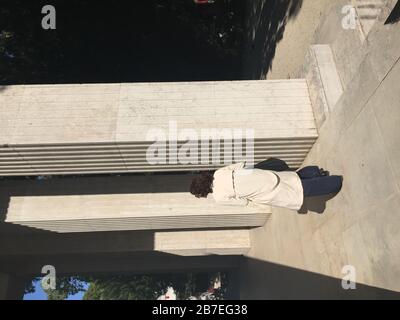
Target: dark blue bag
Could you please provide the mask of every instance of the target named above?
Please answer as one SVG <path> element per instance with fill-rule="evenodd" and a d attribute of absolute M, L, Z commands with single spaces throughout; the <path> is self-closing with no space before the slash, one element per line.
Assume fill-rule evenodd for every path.
<path fill-rule="evenodd" d="M 276 158 L 270 158 L 266 160 L 259 163 L 254 166 L 254 168 L 265 170 L 270 170 L 279 172 L 284 171 L 289 171 L 291 170 L 286 162 L 280 159 Z"/>

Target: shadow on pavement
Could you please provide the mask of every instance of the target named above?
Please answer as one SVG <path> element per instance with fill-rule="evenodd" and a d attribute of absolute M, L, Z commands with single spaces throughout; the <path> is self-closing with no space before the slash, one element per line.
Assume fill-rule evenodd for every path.
<path fill-rule="evenodd" d="M 253 299 L 298 299 L 302 300 L 309 299 L 344 299 L 348 300 L 361 299 L 400 299 L 400 292 L 396 292 L 388 290 L 357 283 L 355 290 L 344 290 L 341 284 L 342 280 L 324 275 L 258 260 L 250 258 L 243 258 L 240 269 L 239 275 L 240 297 L 242 300 Z"/>
<path fill-rule="evenodd" d="M 246 79 L 264 79 L 269 70 L 271 70 L 273 61 L 275 54 L 277 43 L 282 40 L 287 22 L 291 19 L 297 16 L 302 6 L 302 0 L 270 0 L 266 1 L 260 0 L 249 0 L 247 6 L 247 23 L 245 37 L 245 44 L 243 60 L 243 77 Z"/>
<path fill-rule="evenodd" d="M 390 24 L 394 24 L 400 21 L 400 1 L 398 1 L 393 9 L 391 13 L 387 19 L 385 23 L 385 25 Z"/>
<path fill-rule="evenodd" d="M 310 212 L 313 212 L 321 214 L 325 211 L 327 202 L 335 197 L 336 197 L 337 194 L 332 194 L 328 195 L 305 198 L 304 202 L 302 206 L 298 212 L 300 214 L 306 214 Z"/>

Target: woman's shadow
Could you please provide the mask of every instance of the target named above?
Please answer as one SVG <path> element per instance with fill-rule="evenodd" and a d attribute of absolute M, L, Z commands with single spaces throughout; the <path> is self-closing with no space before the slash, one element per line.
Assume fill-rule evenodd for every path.
<path fill-rule="evenodd" d="M 326 203 L 330 200 L 334 198 L 339 193 L 336 193 L 332 194 L 320 196 L 310 197 L 305 198 L 302 206 L 297 213 L 302 214 L 306 214 L 310 211 L 315 212 L 319 214 L 325 213 L 324 212 L 326 208 Z"/>

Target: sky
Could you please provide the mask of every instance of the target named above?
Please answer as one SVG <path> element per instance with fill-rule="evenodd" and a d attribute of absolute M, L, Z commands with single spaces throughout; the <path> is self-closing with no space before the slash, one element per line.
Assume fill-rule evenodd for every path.
<path fill-rule="evenodd" d="M 26 294 L 25 293 L 24 300 L 47 300 L 47 296 L 43 289 L 42 289 L 40 280 L 39 280 L 34 283 L 35 291 L 34 293 Z M 72 296 L 69 296 L 67 300 L 82 300 L 83 296 L 85 292 L 81 292 L 77 294 Z"/>

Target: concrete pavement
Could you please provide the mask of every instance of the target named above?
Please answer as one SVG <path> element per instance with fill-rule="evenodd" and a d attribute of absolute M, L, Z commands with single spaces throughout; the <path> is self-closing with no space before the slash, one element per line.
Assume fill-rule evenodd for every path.
<path fill-rule="evenodd" d="M 383 24 L 396 1 L 389 1 L 365 42 L 350 45 L 349 38 L 356 37 L 355 33 L 338 32 L 338 39 L 329 39 L 344 86 L 344 92 L 320 130 L 320 136 L 303 165 L 317 164 L 336 174 L 344 175 L 344 185 L 340 194 L 326 203 L 326 207 L 322 214 L 318 214 L 315 208 L 303 215 L 283 209 L 273 209 L 273 217 L 266 226 L 251 231 L 253 248 L 247 258 L 265 263 L 265 268 L 245 262 L 242 272 L 242 298 L 271 298 L 271 287 L 276 286 L 276 282 L 266 279 L 265 274 L 269 272 L 271 264 L 335 279 L 342 279 L 342 266 L 353 265 L 356 269 L 356 280 L 359 284 L 371 286 L 372 293 L 365 295 L 356 290 L 352 297 L 384 297 L 388 290 L 400 291 L 400 92 L 400 24 Z M 299 274 L 298 279 L 299 283 L 287 291 L 286 297 L 304 298 L 303 289 L 312 290 L 307 285 L 301 284 L 303 275 Z M 339 18 L 331 15 L 325 18 L 327 25 L 322 25 L 320 31 L 333 29 Z M 347 59 L 353 63 L 347 71 L 338 56 L 351 55 L 355 50 L 361 53 Z M 332 291 L 321 288 L 313 297 L 332 297 Z M 339 280 L 333 297 L 343 297 Z M 248 289 L 252 286 L 260 287 L 256 294 Z M 373 288 L 386 289 L 381 291 Z"/>

